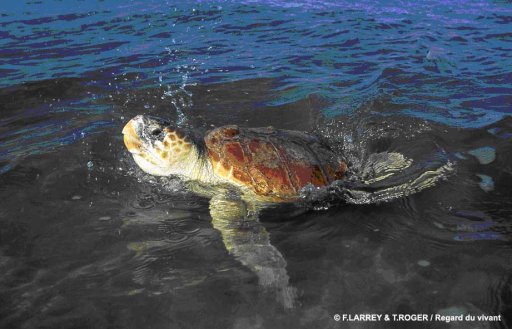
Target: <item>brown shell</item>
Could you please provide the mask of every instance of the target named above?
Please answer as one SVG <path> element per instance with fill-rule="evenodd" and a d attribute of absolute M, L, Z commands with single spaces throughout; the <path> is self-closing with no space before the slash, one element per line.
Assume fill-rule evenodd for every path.
<path fill-rule="evenodd" d="M 257 194 L 276 201 L 284 201 L 296 199 L 301 188 L 309 184 L 316 186 L 325 186 L 336 180 L 341 179 L 348 168 L 326 145 L 322 144 L 318 138 L 304 133 L 270 128 L 243 128 L 233 125 L 217 128 L 206 135 L 205 140 L 208 153 L 213 169 L 217 174 L 230 180 L 236 184 L 249 187 Z"/>

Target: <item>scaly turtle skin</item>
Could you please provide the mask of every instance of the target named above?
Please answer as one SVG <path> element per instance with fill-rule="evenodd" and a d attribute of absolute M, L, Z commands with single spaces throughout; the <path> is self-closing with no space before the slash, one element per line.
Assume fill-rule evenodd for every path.
<path fill-rule="evenodd" d="M 123 130 L 125 144 L 139 166 L 148 173 L 162 176 L 177 175 L 189 180 L 195 180 L 212 185 L 222 183 L 232 184 L 242 189 L 246 194 L 250 194 L 257 199 L 274 202 L 287 202 L 297 200 L 301 190 L 305 185 L 325 186 L 343 178 L 347 168 L 346 164 L 326 145 L 319 138 L 301 132 L 268 128 L 244 128 L 233 125 L 217 128 L 207 133 L 203 140 L 196 140 L 184 133 L 172 128 L 163 120 L 146 116 L 137 116 L 128 123 Z"/>

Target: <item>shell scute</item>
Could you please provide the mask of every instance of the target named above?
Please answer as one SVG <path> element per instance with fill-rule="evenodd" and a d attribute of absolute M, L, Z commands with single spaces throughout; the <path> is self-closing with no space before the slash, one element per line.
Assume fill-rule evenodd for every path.
<path fill-rule="evenodd" d="M 225 137 L 229 139 L 236 137 L 240 132 L 238 127 L 236 126 L 227 126 L 223 131 L 224 138 Z"/>
<path fill-rule="evenodd" d="M 234 142 L 232 143 L 227 143 L 225 146 L 226 152 L 228 156 L 232 157 L 235 162 L 240 163 L 244 163 L 245 159 L 244 153 L 241 146 L 238 142 Z"/>

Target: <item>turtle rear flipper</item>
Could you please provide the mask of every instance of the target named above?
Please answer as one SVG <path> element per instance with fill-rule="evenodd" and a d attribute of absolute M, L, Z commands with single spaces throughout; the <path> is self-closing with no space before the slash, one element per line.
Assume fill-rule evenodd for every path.
<path fill-rule="evenodd" d="M 346 202 L 356 204 L 366 204 L 390 201 L 398 198 L 407 196 L 433 186 L 439 181 L 446 178 L 453 169 L 453 163 L 449 161 L 445 158 L 428 161 L 421 163 L 415 163 L 410 159 L 399 153 L 393 153 L 383 152 L 370 155 L 367 162 L 363 167 L 359 176 L 351 181 L 342 181 L 338 184 L 339 194 Z"/>
<path fill-rule="evenodd" d="M 210 201 L 210 211 L 213 227 L 221 233 L 224 244 L 229 253 L 233 255 L 238 261 L 257 275 L 260 286 L 275 291 L 277 298 L 285 308 L 293 308 L 296 301 L 296 293 L 295 288 L 289 286 L 289 278 L 286 269 L 286 261 L 280 252 L 270 242 L 269 234 L 258 219 L 258 211 L 240 199 L 227 198 L 223 195 L 216 195 Z"/>

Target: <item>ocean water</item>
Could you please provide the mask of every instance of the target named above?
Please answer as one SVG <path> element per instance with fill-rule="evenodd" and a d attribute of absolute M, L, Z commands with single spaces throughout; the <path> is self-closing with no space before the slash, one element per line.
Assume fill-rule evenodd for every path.
<path fill-rule="evenodd" d="M 509 1 L 373 1 L 362 3 L 343 1 L 218 1 L 45 1 L 4 3 L 0 15 L 0 328 L 294 328 L 512 328 L 512 118 L 512 7 Z M 218 231 L 212 226 L 208 199 L 188 191 L 178 179 L 156 179 L 140 172 L 123 146 L 121 128 L 137 113 L 159 116 L 201 133 L 220 125 L 237 124 L 250 127 L 271 126 L 320 134 L 358 167 L 372 154 L 381 151 L 400 152 L 426 168 L 440 162 L 453 163 L 453 172 L 433 187 L 407 197 L 381 203 L 360 205 L 322 201 L 301 215 L 289 216 L 284 208 L 260 217 L 273 245 L 283 256 L 290 285 L 297 291 L 295 307 L 284 307 L 272 292 L 259 286 L 257 276 L 228 252 Z M 468 322 L 335 322 L 333 315 L 362 313 L 501 315 L 501 321 Z"/>

